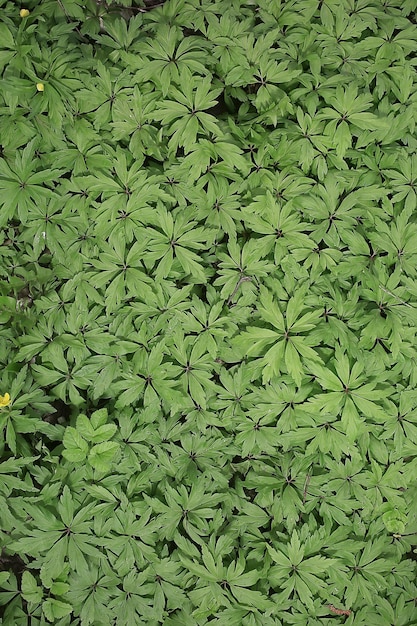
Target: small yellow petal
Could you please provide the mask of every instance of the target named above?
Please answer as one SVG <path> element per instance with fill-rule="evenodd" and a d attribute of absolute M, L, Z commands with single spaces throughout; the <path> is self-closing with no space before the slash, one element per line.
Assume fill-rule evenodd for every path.
<path fill-rule="evenodd" d="M 1 396 L 0 394 L 0 407 L 4 407 L 10 405 L 11 402 L 9 393 L 5 393 L 4 396 Z"/>
<path fill-rule="evenodd" d="M 23 18 L 28 17 L 30 13 L 31 12 L 27 9 L 21 9 L 20 12 L 20 17 Z"/>
<path fill-rule="evenodd" d="M 43 92 L 44 90 L 44 84 L 42 83 L 38 83 L 37 82 L 36 87 L 39 92 Z"/>

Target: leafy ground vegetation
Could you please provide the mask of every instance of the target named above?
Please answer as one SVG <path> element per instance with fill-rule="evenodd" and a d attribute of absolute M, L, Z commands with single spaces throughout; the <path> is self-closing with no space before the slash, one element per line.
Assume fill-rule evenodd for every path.
<path fill-rule="evenodd" d="M 417 522 L 417 166 L 415 128 L 417 108 L 415 0 L 173 0 L 122 7 L 84 0 L 30 0 L 23 6 L 0 0 L 1 126 L 0 193 L 0 426 L 1 623 L 7 626 L 68 625 L 95 626 L 272 626 L 303 625 L 409 626 L 417 623 L 416 540 Z"/>

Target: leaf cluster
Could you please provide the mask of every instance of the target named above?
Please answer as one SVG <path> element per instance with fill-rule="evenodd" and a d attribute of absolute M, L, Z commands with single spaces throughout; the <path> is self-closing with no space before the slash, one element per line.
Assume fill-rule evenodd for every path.
<path fill-rule="evenodd" d="M 10 394 L 12 404 L 0 408 L 0 622 L 5 625 L 156 626 L 253 626 L 408 625 L 415 622 L 416 570 L 417 362 L 416 75 L 416 8 L 414 0 L 290 0 L 167 0 L 161 3 L 119 1 L 128 11 L 91 0 L 28 0 L 24 17 L 12 0 L 0 0 L 0 68 L 3 88 L 0 94 L 0 395 Z"/>

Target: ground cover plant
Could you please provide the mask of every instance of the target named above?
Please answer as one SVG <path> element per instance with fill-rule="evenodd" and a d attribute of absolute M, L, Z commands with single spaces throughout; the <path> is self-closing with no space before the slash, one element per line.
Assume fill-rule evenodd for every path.
<path fill-rule="evenodd" d="M 107 3 L 88 0 L 30 0 L 23 4 L 0 0 L 1 126 L 0 193 L 0 541 L 0 622 L 6 626 L 68 625 L 97 626 L 269 626 L 306 625 L 409 626 L 417 623 L 416 546 L 417 542 L 417 313 L 416 0 L 179 0 Z"/>

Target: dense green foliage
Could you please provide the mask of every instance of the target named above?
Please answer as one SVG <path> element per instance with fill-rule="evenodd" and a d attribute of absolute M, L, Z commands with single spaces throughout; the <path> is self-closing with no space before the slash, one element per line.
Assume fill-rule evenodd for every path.
<path fill-rule="evenodd" d="M 86 0 L 28 0 L 26 5 L 0 0 L 1 125 L 0 194 L 0 453 L 0 616 L 2 625 L 158 626 L 326 626 L 345 623 L 360 626 L 409 626 L 417 623 L 416 538 L 417 524 L 417 150 L 416 0 L 169 0 L 154 8 L 141 1 L 132 10 Z"/>

